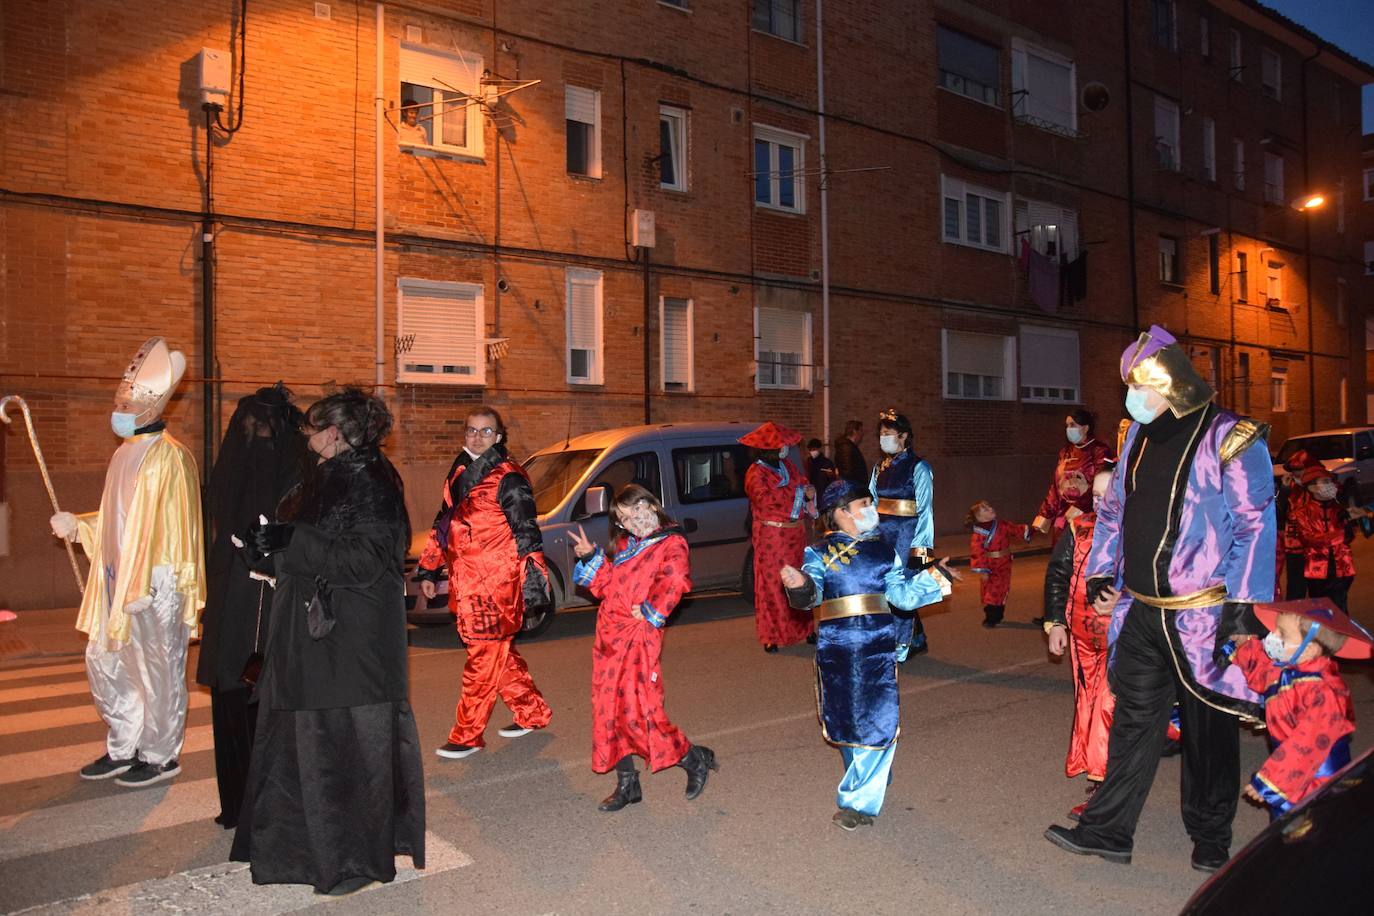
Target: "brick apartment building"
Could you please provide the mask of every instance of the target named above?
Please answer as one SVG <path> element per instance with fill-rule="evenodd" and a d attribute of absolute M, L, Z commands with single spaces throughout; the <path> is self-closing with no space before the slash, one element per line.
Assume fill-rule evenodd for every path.
<path fill-rule="evenodd" d="M 1274 424 L 1274 437 L 1363 419 L 1365 372 L 1359 344 L 1370 293 L 1360 248 L 1374 233 L 1361 157 L 1360 89 L 1374 69 L 1250 0 L 943 0 L 914 3 L 796 0 L 613 0 L 596 4 L 485 0 L 367 2 L 111 0 L 61 3 L 9 0 L 0 12 L 0 234 L 4 263 L 0 390 L 28 398 L 64 508 L 94 509 L 113 440 L 106 417 L 122 364 L 148 334 L 162 333 L 191 360 L 186 382 L 169 411 L 170 427 L 202 455 L 207 385 L 215 430 L 242 393 L 282 378 L 307 402 L 329 383 L 381 381 L 399 422 L 388 449 L 408 480 L 413 517 L 426 522 L 469 406 L 486 401 L 506 411 L 518 455 L 579 432 L 643 422 L 772 418 L 820 436 L 827 420 L 823 277 L 829 276 L 829 432 L 894 405 L 914 419 L 918 449 L 936 465 L 939 529 L 955 529 L 973 498 L 990 497 L 1007 516 L 1029 517 L 1045 488 L 1068 405 L 1087 404 L 1109 437 L 1122 413 L 1116 357 L 1138 328 L 1162 322 L 1182 337 L 1227 404 Z M 21 430 L 12 428 L 0 470 L 9 523 L 0 557 L 0 606 L 55 605 L 75 598 L 65 560 L 47 532 L 48 505 Z M 220 51 L 232 90 L 209 151 L 200 83 L 200 49 Z M 212 169 L 212 244 L 203 244 L 207 165 Z M 1321 191 L 1326 205 L 1301 213 L 1290 202 Z M 206 311 L 213 313 L 214 360 L 203 350 Z M 384 237 L 376 283 L 378 187 Z M 206 301 L 205 251 L 215 269 Z"/>

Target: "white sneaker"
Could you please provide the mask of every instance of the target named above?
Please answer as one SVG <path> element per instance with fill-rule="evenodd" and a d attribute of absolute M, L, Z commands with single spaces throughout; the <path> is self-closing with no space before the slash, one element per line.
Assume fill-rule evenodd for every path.
<path fill-rule="evenodd" d="M 478 752 L 481 748 L 477 746 L 468 746 L 449 742 L 437 749 L 436 754 L 441 757 L 448 759 L 461 759 Z"/>
<path fill-rule="evenodd" d="M 511 723 L 511 724 L 498 730 L 498 735 L 507 738 L 516 738 L 521 737 L 537 729 L 534 728 L 522 726 L 517 723 Z"/>

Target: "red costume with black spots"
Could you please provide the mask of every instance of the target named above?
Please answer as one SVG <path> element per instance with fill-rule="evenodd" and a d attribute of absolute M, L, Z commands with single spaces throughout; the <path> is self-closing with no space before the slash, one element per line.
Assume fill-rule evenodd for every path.
<path fill-rule="evenodd" d="M 1005 606 L 1011 583 L 1012 556 L 1011 545 L 1013 539 L 1025 542 L 1030 539 L 1030 528 L 1025 525 L 995 519 L 984 524 L 979 524 L 972 528 L 970 566 L 972 571 L 983 576 L 981 587 L 981 599 L 985 606 Z"/>
<path fill-rule="evenodd" d="M 626 755 L 639 755 L 654 773 L 680 763 L 691 747 L 689 740 L 668 718 L 665 708 L 663 678 L 660 663 L 664 624 L 690 586 L 687 541 L 672 527 L 643 538 L 623 541 L 613 559 L 599 551 L 577 565 L 576 580 L 600 600 L 593 651 L 592 692 L 592 769 L 599 773 L 611 772 Z M 634 616 L 633 607 L 640 607 L 641 617 Z"/>
<path fill-rule="evenodd" d="M 793 446 L 801 440 L 800 434 L 785 427 L 769 422 L 738 440 L 763 454 L 746 471 L 744 486 L 750 504 L 754 573 L 754 605 L 758 640 L 766 647 L 796 644 L 806 638 L 814 630 L 811 614 L 794 610 L 789 604 L 780 579 L 781 570 L 786 564 L 800 569 L 809 537 L 810 520 L 815 517 L 815 495 L 805 474 L 786 457 L 776 458 L 777 450 Z"/>

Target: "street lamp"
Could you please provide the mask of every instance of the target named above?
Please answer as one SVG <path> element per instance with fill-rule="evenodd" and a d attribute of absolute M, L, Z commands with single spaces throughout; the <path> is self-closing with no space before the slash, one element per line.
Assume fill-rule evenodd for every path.
<path fill-rule="evenodd" d="M 1326 200 L 1325 196 L 1317 191 L 1294 199 L 1290 204 L 1295 209 L 1299 211 L 1307 211 L 1319 208 L 1325 204 Z"/>

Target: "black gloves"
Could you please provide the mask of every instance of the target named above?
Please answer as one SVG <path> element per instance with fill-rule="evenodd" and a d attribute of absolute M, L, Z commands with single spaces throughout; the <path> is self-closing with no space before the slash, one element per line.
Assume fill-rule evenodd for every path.
<path fill-rule="evenodd" d="M 262 557 L 270 556 L 283 550 L 289 545 L 295 526 L 287 524 L 267 523 L 257 522 L 248 529 L 246 544 L 252 554 Z"/>
<path fill-rule="evenodd" d="M 414 581 L 428 581 L 436 583 L 440 582 L 443 577 L 443 567 L 428 569 L 418 566 L 413 576 Z"/>
<path fill-rule="evenodd" d="M 1087 602 L 1091 605 L 1096 603 L 1102 596 L 1105 591 L 1113 585 L 1113 578 L 1109 576 L 1091 577 L 1086 584 L 1086 594 Z"/>
<path fill-rule="evenodd" d="M 1225 667 L 1231 663 L 1226 648 L 1228 643 L 1237 635 L 1265 636 L 1268 631 L 1257 618 L 1250 603 L 1228 601 L 1223 606 L 1214 644 L 1213 661 L 1220 667 Z"/>

